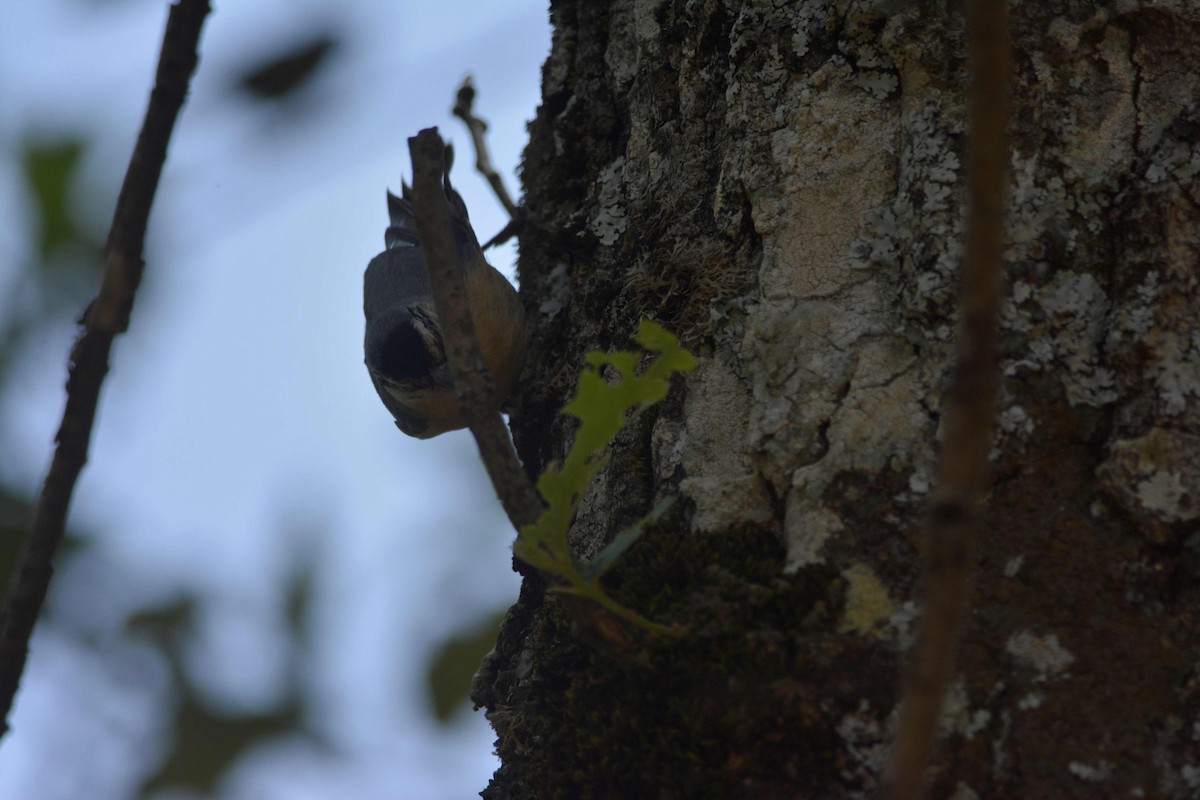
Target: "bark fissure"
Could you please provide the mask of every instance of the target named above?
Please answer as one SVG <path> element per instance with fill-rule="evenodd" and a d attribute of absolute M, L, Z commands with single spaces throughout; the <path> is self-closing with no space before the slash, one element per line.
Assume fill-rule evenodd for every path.
<path fill-rule="evenodd" d="M 627 1 L 554 3 L 555 45 L 545 69 L 546 101 L 533 125 L 523 173 L 527 204 L 543 225 L 522 238 L 522 289 L 539 308 L 531 359 L 538 367 L 513 422 L 522 459 L 538 466 L 561 455 L 570 427 L 553 420 L 590 348 L 625 345 L 640 315 L 658 316 L 703 359 L 650 422 L 650 431 L 622 443 L 580 514 L 574 535 L 584 549 L 663 494 L 681 497 L 670 517 L 628 552 L 610 587 L 619 600 L 699 631 L 692 642 L 614 652 L 586 637 L 561 605 L 527 584 L 475 694 L 497 725 L 502 766 L 487 797 L 861 797 L 877 787 L 897 702 L 897 657 L 911 645 L 920 514 L 928 498 L 956 318 L 953 287 L 963 239 L 963 19 L 939 4 L 906 4 L 885 15 L 876 4 Z M 1012 7 L 1015 82 L 1011 194 L 997 431 L 991 443 L 993 536 L 982 546 L 978 601 L 942 725 L 931 797 L 1192 796 L 1200 751 L 1188 732 L 1200 713 L 1197 640 L 1200 514 L 1192 487 L 1200 485 L 1199 191 L 1200 9 L 1164 0 L 1125 13 L 1118 3 L 1021 4 Z"/>

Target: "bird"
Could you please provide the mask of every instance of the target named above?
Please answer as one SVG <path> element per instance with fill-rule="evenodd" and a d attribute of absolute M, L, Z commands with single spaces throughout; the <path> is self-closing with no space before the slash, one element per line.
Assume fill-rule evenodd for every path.
<path fill-rule="evenodd" d="M 412 190 L 403 182 L 401 197 L 387 191 L 389 224 L 385 231 L 385 250 L 371 260 L 364 274 L 365 364 L 377 392 L 402 433 L 422 440 L 468 426 L 460 408 L 416 228 Z M 504 276 L 486 261 L 460 195 L 451 185 L 448 172 L 453 153 L 448 147 L 442 183 L 450 209 L 451 226 L 473 321 L 486 366 L 492 376 L 498 408 L 514 392 L 524 365 L 527 337 L 524 311 L 516 291 Z"/>

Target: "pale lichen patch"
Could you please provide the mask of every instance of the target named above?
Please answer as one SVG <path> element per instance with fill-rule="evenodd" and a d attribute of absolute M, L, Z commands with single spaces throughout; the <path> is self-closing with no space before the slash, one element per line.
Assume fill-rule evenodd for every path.
<path fill-rule="evenodd" d="M 1102 485 L 1113 499 L 1140 524 L 1143 534 L 1156 542 L 1174 539 L 1177 533 L 1170 527 L 1174 523 L 1191 523 L 1200 518 L 1200 436 L 1181 431 L 1154 427 L 1141 436 L 1115 442 L 1111 447 L 1108 459 L 1102 464 L 1097 473 Z"/>
<path fill-rule="evenodd" d="M 969 696 L 965 685 L 961 678 L 952 684 L 946 695 L 941 716 L 940 727 L 943 733 L 956 733 L 968 739 L 973 739 L 990 724 L 993 715 L 986 709 L 971 709 Z"/>
<path fill-rule="evenodd" d="M 1181 775 L 1187 788 L 1194 791 L 1200 790 L 1200 766 L 1188 764 L 1190 765 L 1184 765 L 1181 769 Z"/>
<path fill-rule="evenodd" d="M 1028 333 L 1032 340 L 1023 357 L 1002 363 L 1004 375 L 1015 376 L 1027 371 L 1037 372 L 1048 371 L 1060 377 L 1068 402 L 1072 405 L 1103 406 L 1118 398 L 1115 372 L 1106 364 L 1100 348 L 1107 328 L 1110 303 L 1106 293 L 1092 274 L 1064 270 L 1059 272 L 1041 289 L 1026 287 L 1020 295 L 1030 297 L 1037 308 L 1019 308 L 1011 303 L 1006 309 L 1006 319 L 1013 329 Z"/>
<path fill-rule="evenodd" d="M 857 711 L 845 715 L 836 726 L 836 731 L 843 741 L 847 752 L 850 757 L 841 772 L 843 779 L 857 783 L 876 780 L 883 768 L 889 751 L 890 744 L 887 740 L 886 729 L 871 713 L 870 705 L 865 699 L 860 701 Z"/>
<path fill-rule="evenodd" d="M 1077 761 L 1071 761 L 1068 765 L 1068 770 L 1073 777 L 1086 782 L 1095 783 L 1106 781 L 1111 777 L 1113 770 L 1113 765 L 1104 760 L 1094 764 Z"/>
<path fill-rule="evenodd" d="M 625 232 L 628 225 L 627 215 L 622 200 L 622 189 L 621 185 L 625 166 L 624 156 L 618 158 L 603 171 L 598 179 L 597 195 L 598 209 L 591 222 L 591 231 L 603 246 L 613 246 Z"/>
<path fill-rule="evenodd" d="M 694 503 L 693 526 L 699 530 L 719 530 L 743 523 L 761 524 L 772 518 L 771 503 L 760 478 L 754 473 L 745 451 L 748 423 L 747 389 L 737 375 L 720 367 L 725 361 L 703 360 L 688 382 L 692 389 L 685 397 L 683 425 L 665 418 L 656 425 L 654 435 L 655 469 L 661 480 L 667 481 L 681 467 L 685 476 L 680 483 L 680 493 Z"/>
<path fill-rule="evenodd" d="M 846 527 L 840 517 L 828 508 L 818 507 L 814 508 L 808 505 L 799 503 L 800 493 L 789 493 L 787 502 L 789 507 L 785 513 L 785 532 L 789 546 L 786 570 L 792 573 L 802 567 L 820 563 L 824 560 L 824 547 L 832 536 L 842 531 Z M 793 509 L 793 504 L 799 507 Z"/>
<path fill-rule="evenodd" d="M 569 300 L 571 283 L 567 267 L 565 263 L 560 262 L 552 268 L 547 278 L 547 287 L 545 294 L 538 307 L 540 313 L 548 319 L 553 319 L 563 308 Z"/>
<path fill-rule="evenodd" d="M 1006 651 L 1020 663 L 1036 671 L 1035 681 L 1046 681 L 1065 677 L 1069 668 L 1076 658 L 1061 644 L 1056 634 L 1037 635 L 1026 629 L 1011 635 L 1006 644 Z"/>
<path fill-rule="evenodd" d="M 1037 691 L 1031 691 L 1022 696 L 1018 701 L 1017 708 L 1023 711 L 1027 711 L 1035 709 L 1041 706 L 1045 699 L 1044 693 Z"/>
<path fill-rule="evenodd" d="M 979 800 L 979 795 L 970 785 L 960 781 L 956 785 L 953 793 L 947 800 Z"/>
<path fill-rule="evenodd" d="M 910 600 L 900 604 L 887 621 L 892 631 L 892 637 L 898 650 L 903 652 L 911 648 L 915 641 L 915 626 L 918 616 L 918 611 L 916 603 Z"/>

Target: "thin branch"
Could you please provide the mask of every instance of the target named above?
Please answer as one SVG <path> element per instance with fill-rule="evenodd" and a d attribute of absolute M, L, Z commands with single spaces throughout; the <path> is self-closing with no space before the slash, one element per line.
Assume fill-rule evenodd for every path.
<path fill-rule="evenodd" d="M 450 212 L 442 182 L 444 171 L 444 144 L 436 128 L 428 128 L 408 140 L 413 169 L 413 206 L 416 212 L 416 222 L 449 363 L 460 402 L 493 485 L 510 520 L 517 530 L 539 519 L 543 506 L 536 490 L 522 468 L 495 403 L 493 381 L 485 365 L 471 314 L 451 228 Z"/>
<path fill-rule="evenodd" d="M 974 558 L 981 527 L 981 512 L 989 481 L 987 461 L 991 440 L 997 382 L 997 327 L 1003 288 L 1003 243 L 1009 155 L 1010 53 L 1007 0 L 968 0 L 966 6 L 969 83 L 968 204 L 967 236 L 960 290 L 961 319 L 954 379 L 948 400 L 938 479 L 925 538 L 922 614 L 905 681 L 896 736 L 884 776 L 882 795 L 887 800 L 914 800 L 922 795 L 935 744 L 946 687 L 953 678 L 969 608 Z"/>
<path fill-rule="evenodd" d="M 493 166 L 487 146 L 486 140 L 487 122 L 473 114 L 473 103 L 476 91 L 473 85 L 472 79 L 469 75 L 463 82 L 457 93 L 453 114 L 464 122 L 471 134 L 476 154 L 476 168 L 488 181 L 497 197 L 514 222 L 520 217 L 520 209 L 512 199 L 505 186 L 502 177 Z"/>
<path fill-rule="evenodd" d="M 99 293 L 82 320 L 84 327 L 71 352 L 66 391 L 66 405 L 56 439 L 57 447 L 35 508 L 34 516 L 0 618 L 0 737 L 9 730 L 8 718 L 27 658 L 30 637 L 43 604 L 53 571 L 51 561 L 65 533 L 68 509 L 79 474 L 85 464 L 101 386 L 107 372 L 112 340 L 126 329 L 144 266 L 142 256 L 147 223 L 174 124 L 187 93 L 189 81 L 198 61 L 197 46 L 202 25 L 210 9 L 207 0 L 181 0 L 170 9 L 156 76 L 143 124 L 117 203 L 104 257 L 104 273 Z"/>

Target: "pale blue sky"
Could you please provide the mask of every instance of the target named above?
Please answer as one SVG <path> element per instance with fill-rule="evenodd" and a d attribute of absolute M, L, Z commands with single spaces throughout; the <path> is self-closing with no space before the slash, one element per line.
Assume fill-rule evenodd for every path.
<path fill-rule="evenodd" d="M 60 594 L 88 609 L 97 631 L 113 630 L 128 610 L 188 586 L 215 598 L 190 659 L 213 697 L 242 705 L 269 704 L 286 663 L 275 604 L 281 578 L 306 546 L 317 560 L 317 651 L 301 679 L 326 709 L 314 723 L 331 749 L 284 741 L 244 762 L 222 796 L 268 798 L 444 798 L 474 796 L 493 771 L 492 734 L 478 714 L 441 729 L 428 717 L 423 670 L 430 646 L 449 631 L 515 599 L 508 530 L 464 432 L 423 443 L 400 435 L 376 397 L 362 365 L 361 275 L 383 241 L 385 192 L 409 169 L 405 137 L 434 124 L 459 145 L 456 179 L 483 240 L 504 225 L 503 212 L 473 169 L 468 138 L 448 110 L 464 74 L 475 74 L 478 112 L 491 121 L 493 158 L 517 192 L 514 173 L 539 96 L 540 67 L 550 45 L 547 12 L 541 0 L 493 2 L 319 2 L 218 1 L 204 32 L 200 67 L 174 139 L 149 232 L 146 277 L 129 332 L 117 345 L 88 465 L 79 486 L 73 517 L 93 532 L 109 567 L 62 573 Z M 114 198 L 145 104 L 165 18 L 166 0 L 4 2 L 0 47 L 0 143 L 81 133 L 96 139 L 81 178 L 93 191 Z M 10 735 L 0 746 L 0 800 L 126 798 L 139 759 L 161 744 L 154 704 L 162 667 L 136 650 L 99 660 L 65 636 L 39 634 Z M 42 477 L 59 417 L 72 320 L 66 319 L 39 339 L 0 396 L 0 474 L 30 488 Z M 232 96 L 229 87 L 239 71 L 323 25 L 343 37 L 325 70 L 301 96 L 275 107 Z M 26 198 L 13 163 L 0 163 L 0 278 L 34 248 L 23 229 Z M 494 252 L 493 263 L 512 275 L 512 247 Z M 106 230 L 111 200 L 94 225 Z"/>

